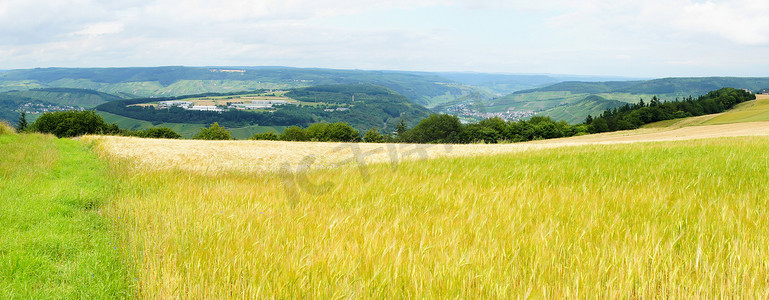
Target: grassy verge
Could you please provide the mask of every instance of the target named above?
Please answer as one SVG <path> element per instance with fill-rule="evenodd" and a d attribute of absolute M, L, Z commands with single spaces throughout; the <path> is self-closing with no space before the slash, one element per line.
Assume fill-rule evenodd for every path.
<path fill-rule="evenodd" d="M 769 189 L 765 188 L 769 172 L 769 138 L 730 138 L 666 143 L 585 146 L 472 158 L 453 158 L 318 171 L 302 174 L 232 174 L 213 176 L 191 172 L 118 169 L 122 184 L 110 211 L 111 218 L 121 220 L 123 240 L 137 265 L 141 298 L 495 298 L 711 298 L 734 297 L 765 298 L 769 296 Z"/>
<path fill-rule="evenodd" d="M 127 267 L 121 259 L 120 250 L 114 242 L 111 223 L 102 216 L 101 207 L 114 191 L 115 184 L 107 175 L 108 166 L 76 141 L 56 139 L 49 135 L 0 135 L 0 153 L 4 154 L 0 162 L 0 255 L 0 299 L 90 299 L 130 297 L 130 288 Z"/>
<path fill-rule="evenodd" d="M 742 103 L 733 110 L 717 116 L 702 123 L 706 125 L 725 124 L 743 122 L 748 122 L 769 121 L 769 97 L 763 95 L 759 95 L 757 100 L 744 103 Z"/>
<path fill-rule="evenodd" d="M 717 114 L 706 115 L 695 117 L 661 121 L 644 125 L 643 128 L 678 128 L 691 126 L 708 125 L 714 125 L 740 123 L 751 122 L 762 122 L 769 121 L 769 96 L 763 95 L 757 95 L 757 100 L 750 101 L 738 104 L 735 108 L 726 112 Z"/>

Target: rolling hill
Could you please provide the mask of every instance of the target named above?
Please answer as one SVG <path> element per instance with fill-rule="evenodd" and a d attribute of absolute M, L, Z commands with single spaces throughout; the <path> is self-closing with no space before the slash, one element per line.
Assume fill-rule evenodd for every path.
<path fill-rule="evenodd" d="M 50 103 L 61 105 L 89 108 L 108 102 L 121 99 L 123 98 L 111 94 L 85 89 L 63 88 L 37 88 L 24 91 L 13 91 L 5 92 L 6 95 L 14 97 L 27 98 Z"/>
<path fill-rule="evenodd" d="M 19 118 L 22 111 L 27 113 L 27 119 L 31 121 L 35 120 L 40 114 L 51 111 L 90 108 L 112 101 L 122 99 L 117 96 L 92 90 L 67 88 L 36 88 L 27 90 L 17 90 L 4 92 L 0 92 L 0 120 L 5 120 L 11 123 L 15 123 Z"/>
<path fill-rule="evenodd" d="M 696 78 L 667 78 L 639 81 L 582 82 L 575 81 L 558 83 L 545 87 L 518 91 L 513 94 L 528 94 L 540 92 L 569 92 L 573 94 L 602 94 L 615 93 L 638 94 L 652 94 L 657 96 L 670 98 L 675 97 L 696 96 L 704 94 L 712 90 L 716 90 L 725 87 L 729 87 L 759 91 L 769 87 L 769 78 L 711 77 L 702 77 Z"/>
<path fill-rule="evenodd" d="M 6 71 L 0 74 L 0 91 L 21 90 L 52 87 L 87 89 L 94 90 L 126 98 L 167 97 L 214 92 L 223 93 L 263 89 L 286 89 L 321 85 L 340 84 L 373 84 L 387 87 L 407 97 L 416 103 L 429 104 L 433 98 L 441 99 L 446 97 L 459 96 L 473 88 L 430 73 L 418 74 L 405 72 L 317 69 L 305 69 L 277 67 L 153 67 L 144 68 L 50 68 Z"/>
<path fill-rule="evenodd" d="M 695 117 L 669 120 L 647 124 L 642 128 L 666 128 L 673 129 L 685 127 L 707 125 L 717 125 L 741 123 L 760 122 L 765 122 L 769 121 L 769 95 L 757 95 L 757 100 L 740 103 L 731 110 L 722 113 L 706 115 Z"/>
<path fill-rule="evenodd" d="M 520 90 L 542 87 L 567 80 L 597 81 L 608 79 L 604 77 L 554 75 L 531 75 L 468 73 L 443 73 L 392 71 L 343 70 L 281 67 L 193 67 L 169 66 L 165 67 L 95 68 L 43 68 L 5 71 L 0 73 L 0 92 L 53 88 L 67 88 L 97 91 L 124 98 L 167 97 L 206 93 L 226 93 L 264 89 L 282 89 L 335 84 L 374 84 L 389 88 L 419 104 L 430 107 L 457 100 L 471 94 L 479 94 L 486 100 Z M 86 102 L 80 107 L 93 107 L 93 102 Z"/>
<path fill-rule="evenodd" d="M 282 128 L 288 126 L 300 126 L 305 127 L 312 123 L 321 122 L 335 123 L 344 122 L 363 132 L 375 127 L 386 132 L 392 132 L 402 119 L 409 127 L 431 114 L 429 110 L 390 89 L 370 84 L 352 84 L 350 85 L 326 85 L 292 89 L 284 95 L 293 100 L 299 101 L 299 105 L 279 105 L 272 108 L 247 111 L 230 109 L 222 112 L 196 111 L 174 107 L 166 109 L 152 106 L 138 106 L 138 104 L 149 104 L 164 100 L 186 100 L 209 97 L 247 95 L 243 93 L 233 94 L 210 94 L 163 98 L 152 98 L 121 100 L 105 103 L 96 107 L 98 111 L 128 118 L 129 120 L 120 120 L 125 128 L 144 128 L 147 124 L 132 122 L 130 120 L 144 121 L 154 124 L 189 124 L 195 129 L 216 122 L 229 128 L 259 127 Z"/>
<path fill-rule="evenodd" d="M 618 102 L 633 103 L 656 96 L 666 100 L 686 96 L 696 96 L 724 87 L 746 88 L 754 91 L 769 88 L 769 78 L 708 77 L 696 78 L 667 78 L 647 80 L 616 80 L 617 78 L 552 75 L 525 75 L 446 72 L 442 73 L 288 68 L 284 67 L 187 67 L 172 66 L 140 68 L 43 68 L 0 72 L 0 94 L 21 101 L 34 100 L 60 107 L 90 108 L 119 99 L 170 97 L 208 93 L 231 93 L 260 90 L 282 90 L 340 84 L 369 84 L 385 87 L 415 103 L 439 112 L 457 114 L 465 120 L 475 120 L 485 115 L 504 113 L 513 116 L 546 115 L 573 123 L 581 122 L 587 114 L 595 115 Z M 0 117 L 13 122 L 18 118 L 18 104 L 15 110 L 8 108 L 16 104 L 7 103 L 0 108 Z M 589 98 L 595 95 L 604 99 Z M 469 110 L 468 116 L 461 115 Z M 357 120 L 345 120 L 352 123 Z M 611 81 L 598 80 L 615 79 Z"/>
<path fill-rule="evenodd" d="M 769 78 L 709 77 L 701 78 L 667 78 L 648 80 L 610 81 L 602 82 L 568 81 L 532 89 L 517 91 L 511 94 L 489 100 L 481 100 L 484 104 L 485 111 L 493 113 L 511 110 L 530 111 L 538 115 L 548 115 L 556 119 L 564 119 L 571 123 L 576 123 L 584 120 L 584 116 L 600 114 L 603 110 L 601 105 L 590 105 L 582 101 L 590 96 L 599 96 L 606 100 L 630 103 L 636 103 L 641 99 L 650 100 L 653 96 L 657 96 L 663 100 L 672 100 L 689 96 L 697 97 L 710 91 L 726 87 L 745 89 L 758 92 L 769 87 Z M 439 107 L 443 111 L 451 111 L 451 107 L 468 104 L 472 101 L 456 101 Z M 479 102 L 475 99 L 471 102 Z"/>
<path fill-rule="evenodd" d="M 578 123 L 584 121 L 587 116 L 597 112 L 603 111 L 624 105 L 626 102 L 614 100 L 609 100 L 603 97 L 595 95 L 591 95 L 581 100 L 567 104 L 563 104 L 553 108 L 548 109 L 540 113 L 539 115 L 548 116 L 556 120 L 563 120 L 572 123 Z"/>

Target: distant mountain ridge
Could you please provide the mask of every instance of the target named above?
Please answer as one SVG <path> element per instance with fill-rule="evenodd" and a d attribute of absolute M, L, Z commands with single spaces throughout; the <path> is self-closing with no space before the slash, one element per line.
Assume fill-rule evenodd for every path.
<path fill-rule="evenodd" d="M 95 90 L 120 96 L 124 98 L 159 97 L 177 96 L 213 92 L 232 92 L 263 89 L 283 89 L 334 84 L 376 84 L 392 89 L 417 103 L 426 104 L 431 97 L 447 95 L 461 96 L 464 91 L 459 85 L 448 79 L 436 75 L 426 74 L 419 75 L 405 72 L 348 70 L 281 68 L 281 67 L 149 67 L 145 68 L 53 68 L 16 70 L 0 73 L 0 91 L 58 87 L 88 89 Z"/>
<path fill-rule="evenodd" d="M 544 87 L 517 91 L 513 94 L 522 94 L 538 92 L 547 92 L 564 91 L 574 93 L 600 94 L 607 93 L 652 94 L 663 96 L 696 96 L 705 94 L 710 91 L 719 89 L 725 87 L 731 87 L 741 89 L 748 89 L 752 91 L 757 91 L 769 87 L 769 77 L 684 77 L 682 78 L 666 78 L 638 81 L 581 82 L 582 81 L 570 81 L 558 83 Z"/>
<path fill-rule="evenodd" d="M 5 102 L 0 109 L 5 118 L 13 121 L 18 113 L 19 103 L 39 101 L 53 105 L 90 108 L 119 99 L 172 97 L 208 93 L 231 93 L 259 90 L 288 90 L 307 87 L 346 84 L 369 84 L 385 87 L 407 98 L 412 102 L 439 112 L 454 111 L 452 107 L 480 107 L 483 112 L 493 113 L 520 110 L 578 123 L 581 115 L 600 113 L 604 107 L 617 104 L 613 102 L 636 103 L 641 98 L 648 99 L 655 95 L 663 99 L 701 95 L 725 87 L 742 88 L 757 92 L 769 88 L 769 77 L 695 77 L 642 80 L 614 77 L 545 74 L 498 74 L 463 72 L 433 72 L 345 70 L 315 68 L 218 66 L 199 67 L 165 66 L 158 67 L 90 68 L 45 68 L 0 71 L 0 93 Z M 597 96 L 604 100 L 592 98 L 588 96 Z"/>
<path fill-rule="evenodd" d="M 390 88 L 417 103 L 428 107 L 455 100 L 469 94 L 479 93 L 488 99 L 524 89 L 538 88 L 566 80 L 583 79 L 588 82 L 604 79 L 604 77 L 562 75 L 529 75 L 449 72 L 434 73 L 429 72 L 352 70 L 312 68 L 219 66 L 201 67 L 166 66 L 162 67 L 74 68 L 43 68 L 0 71 L 0 92 L 16 90 L 20 91 L 44 88 L 71 88 L 95 90 L 124 98 L 167 97 L 214 92 L 223 93 L 262 89 L 283 89 L 334 84 L 374 84 Z"/>

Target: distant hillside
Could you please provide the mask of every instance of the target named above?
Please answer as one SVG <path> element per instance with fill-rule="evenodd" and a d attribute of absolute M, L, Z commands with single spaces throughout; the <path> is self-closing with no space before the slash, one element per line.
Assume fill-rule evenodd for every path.
<path fill-rule="evenodd" d="M 727 77 L 704 77 L 700 78 L 667 78 L 639 81 L 582 82 L 575 81 L 558 83 L 545 87 L 514 92 L 514 94 L 527 94 L 539 92 L 569 92 L 575 94 L 591 94 L 614 93 L 643 94 L 647 95 L 651 94 L 663 97 L 672 97 L 695 96 L 706 94 L 707 92 L 725 87 L 731 87 L 741 89 L 748 89 L 752 91 L 759 91 L 769 85 L 769 78 L 749 78 Z"/>
<path fill-rule="evenodd" d="M 514 75 L 496 74 L 474 73 L 438 73 L 438 75 L 463 84 L 477 87 L 489 93 L 500 95 L 508 94 L 520 90 L 530 89 L 544 86 L 556 83 L 562 81 L 553 77 L 544 75 Z"/>
<path fill-rule="evenodd" d="M 33 89 L 25 91 L 14 91 L 3 93 L 9 96 L 14 96 L 22 98 L 27 98 L 56 104 L 80 107 L 91 108 L 103 103 L 120 99 L 120 97 L 113 95 L 93 90 L 66 88 L 42 88 L 38 89 Z"/>
<path fill-rule="evenodd" d="M 111 101 L 122 99 L 117 96 L 92 90 L 64 88 L 37 88 L 29 90 L 4 92 L 0 93 L 0 120 L 4 120 L 14 123 L 18 120 L 22 111 L 27 112 L 27 119 L 34 120 L 42 113 L 51 111 L 75 109 L 92 108 L 98 105 Z"/>
<path fill-rule="evenodd" d="M 484 112 L 495 113 L 514 111 L 527 113 L 532 112 L 538 115 L 548 115 L 555 119 L 563 119 L 573 123 L 581 122 L 588 113 L 593 115 L 601 113 L 605 105 L 612 106 L 611 102 L 600 101 L 593 103 L 598 98 L 589 98 L 589 96 L 598 96 L 607 101 L 616 101 L 628 103 L 636 103 L 641 99 L 649 100 L 656 95 L 664 101 L 691 96 L 695 97 L 726 87 L 759 91 L 769 86 L 769 78 L 706 77 L 705 77 L 703 78 L 668 78 L 648 80 L 616 81 L 593 82 L 583 81 L 565 81 L 543 87 L 518 91 L 508 95 L 489 100 L 484 100 Z M 455 107 L 467 105 L 470 101 L 455 101 L 439 107 L 445 111 L 450 111 Z M 585 103 L 584 99 L 590 99 Z"/>
<path fill-rule="evenodd" d="M 10 97 L 6 95 L 0 94 L 0 121 L 5 121 L 11 124 L 16 124 L 20 116 L 20 112 L 17 111 L 22 104 L 27 103 L 37 103 L 38 101 L 28 98 Z"/>
<path fill-rule="evenodd" d="M 432 74 L 416 74 L 404 72 L 348 70 L 248 67 L 154 67 L 152 68 L 51 68 L 7 71 L 0 74 L 0 91 L 58 87 L 96 90 L 125 98 L 166 97 L 214 92 L 223 93 L 263 89 L 288 89 L 292 88 L 334 84 L 373 84 L 387 87 L 407 97 L 416 103 L 429 104 L 433 98 L 447 96 L 458 97 L 469 90 L 448 79 Z"/>
<path fill-rule="evenodd" d="M 180 100 L 195 101 L 200 98 L 225 97 L 236 96 L 240 94 L 212 94 L 166 98 L 149 98 L 112 101 L 98 106 L 97 110 L 115 115 L 156 124 L 166 123 L 189 124 L 210 124 L 216 121 L 223 126 L 234 128 L 258 125 L 264 127 L 305 126 L 317 122 L 346 122 L 362 132 L 374 127 L 391 132 L 402 119 L 411 127 L 430 114 L 429 110 L 388 88 L 367 84 L 355 84 L 353 85 L 327 85 L 293 89 L 284 96 L 299 101 L 299 105 L 279 105 L 272 108 L 247 111 L 231 109 L 221 112 L 197 111 L 184 109 L 179 107 L 165 108 L 157 108 L 152 105 L 138 106 L 136 104 L 155 104 L 161 100 Z"/>
<path fill-rule="evenodd" d="M 564 104 L 544 111 L 538 114 L 540 115 L 549 116 L 556 120 L 564 120 L 570 123 L 578 123 L 584 121 L 588 115 L 594 115 L 598 112 L 604 111 L 608 109 L 612 109 L 626 104 L 625 102 L 614 100 L 609 100 L 600 96 L 592 95 L 581 100 L 567 104 Z"/>
<path fill-rule="evenodd" d="M 592 82 L 570 81 L 558 83 L 544 87 L 514 92 L 513 94 L 527 94 L 541 92 L 569 92 L 575 94 L 588 94 L 611 93 L 615 92 L 616 90 L 625 89 L 636 84 L 640 83 L 640 81 L 623 81 L 601 82 Z"/>

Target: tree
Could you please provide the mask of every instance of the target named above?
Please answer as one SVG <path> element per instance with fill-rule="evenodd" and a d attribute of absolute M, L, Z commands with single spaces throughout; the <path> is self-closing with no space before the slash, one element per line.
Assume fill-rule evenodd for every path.
<path fill-rule="evenodd" d="M 607 122 L 604 118 L 599 117 L 594 119 L 592 123 L 594 130 L 595 133 L 608 132 L 610 129 Z"/>
<path fill-rule="evenodd" d="M 50 112 L 42 115 L 29 127 L 32 131 L 43 133 L 50 133 L 55 135 L 60 138 L 67 137 L 73 137 L 88 134 L 115 134 L 120 129 L 114 124 L 107 124 L 102 117 L 91 111 L 79 111 L 73 110 L 69 111 Z"/>
<path fill-rule="evenodd" d="M 207 128 L 201 128 L 199 132 L 192 139 L 209 140 L 228 140 L 232 139 L 230 132 L 225 129 L 225 128 L 220 126 L 217 122 L 215 122 Z"/>
<path fill-rule="evenodd" d="M 251 140 L 279 140 L 279 136 L 275 133 L 271 131 L 270 132 L 262 133 L 257 133 L 250 137 Z"/>
<path fill-rule="evenodd" d="M 400 121 L 396 127 L 396 134 L 399 138 L 401 136 L 408 130 L 405 124 L 405 122 L 402 117 L 400 120 Z"/>
<path fill-rule="evenodd" d="M 20 117 L 16 128 L 17 130 L 17 132 L 22 132 L 26 130 L 28 126 L 28 123 L 26 119 L 26 112 L 21 112 L 21 116 Z"/>
<path fill-rule="evenodd" d="M 152 138 L 178 139 L 182 136 L 171 129 L 167 127 L 152 127 L 154 128 L 149 128 L 139 133 L 139 137 Z"/>
<path fill-rule="evenodd" d="M 331 142 L 355 142 L 360 140 L 360 136 L 359 132 L 345 122 L 330 123 L 321 123 L 317 123 L 311 124 L 308 128 L 304 129 L 306 139 L 314 141 Z"/>
<path fill-rule="evenodd" d="M 492 129 L 499 133 L 499 134 L 503 134 L 506 130 L 507 126 L 507 122 L 499 117 L 495 117 L 491 118 L 488 118 L 481 121 L 477 124 L 483 127 Z"/>
<path fill-rule="evenodd" d="M 659 106 L 660 102 L 658 98 L 656 97 L 658 96 L 653 96 L 653 97 L 649 105 L 650 107 L 654 107 Z"/>
<path fill-rule="evenodd" d="M 370 143 L 382 143 L 386 141 L 386 137 L 379 133 L 376 127 L 373 128 L 366 132 L 363 138 L 365 142 Z"/>
<path fill-rule="evenodd" d="M 470 124 L 463 126 L 459 137 L 455 142 L 466 143 L 486 143 L 491 144 L 496 143 L 500 140 L 501 136 L 497 130 L 492 127 L 483 125 L 481 122 L 474 124 Z"/>
<path fill-rule="evenodd" d="M 359 132 L 348 124 L 343 122 L 336 122 L 338 123 L 329 124 L 327 127 L 328 132 L 327 136 L 329 141 L 344 142 L 357 142 L 361 140 Z"/>
<path fill-rule="evenodd" d="M 405 133 L 402 140 L 406 142 L 423 143 L 448 143 L 455 142 L 459 137 L 462 126 L 458 117 L 445 114 L 438 115 L 432 113 L 429 117 L 422 120 L 413 128 Z"/>
<path fill-rule="evenodd" d="M 284 132 L 280 134 L 279 139 L 283 141 L 307 141 L 308 139 L 307 135 L 303 129 L 297 126 L 292 126 L 282 131 Z"/>

